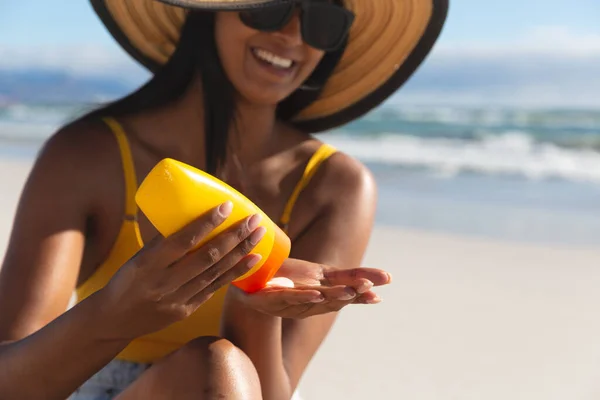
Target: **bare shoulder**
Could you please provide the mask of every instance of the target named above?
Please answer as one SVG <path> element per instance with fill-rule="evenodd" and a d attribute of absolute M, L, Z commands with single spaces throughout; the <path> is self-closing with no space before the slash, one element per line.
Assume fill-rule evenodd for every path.
<path fill-rule="evenodd" d="M 99 167 L 103 167 L 103 162 L 114 154 L 115 140 L 106 126 L 100 122 L 77 121 L 61 128 L 48 139 L 42 148 L 36 162 L 45 166 L 57 168 L 63 167 L 68 169 L 71 176 L 93 173 Z"/>
<path fill-rule="evenodd" d="M 369 169 L 360 161 L 342 151 L 338 150 L 321 164 L 312 179 L 302 192 L 292 214 L 289 230 L 294 246 L 292 257 L 334 266 L 358 267 L 366 249 L 375 220 L 377 201 L 377 187 L 375 178 Z M 322 143 L 316 140 L 306 142 L 305 147 L 311 147 L 312 155 Z"/>
<path fill-rule="evenodd" d="M 321 164 L 312 180 L 305 190 L 307 197 L 311 198 L 311 203 L 320 205 L 359 201 L 370 203 L 375 201 L 377 189 L 375 180 L 372 174 L 366 166 L 358 160 L 339 150 Z M 324 142 L 313 137 L 309 137 L 292 127 L 287 127 L 287 132 L 299 149 L 299 158 L 307 161 Z"/>
<path fill-rule="evenodd" d="M 362 163 L 358 160 L 341 151 L 338 151 L 322 164 L 314 178 L 314 185 L 306 189 L 311 191 L 315 199 L 320 206 L 337 207 L 374 207 L 376 200 L 377 192 L 377 188 L 375 180 L 369 169 Z"/>
<path fill-rule="evenodd" d="M 322 178 L 323 190 L 336 197 L 342 195 L 357 196 L 374 195 L 376 191 L 376 185 L 375 180 L 370 170 L 362 163 L 356 159 L 342 152 L 338 151 L 323 165 Z"/>
<path fill-rule="evenodd" d="M 341 151 L 337 151 L 321 164 L 311 180 L 302 192 L 294 209 L 290 226 L 290 232 L 293 238 L 297 238 L 306 233 L 308 229 L 312 227 L 320 231 L 319 236 L 329 232 L 331 237 L 337 237 L 339 232 L 349 229 L 356 229 L 368 231 L 373 222 L 376 210 L 377 198 L 377 186 L 374 177 L 367 167 L 355 158 Z M 319 147 L 320 142 L 316 141 L 307 146 L 313 148 L 308 153 L 312 154 Z M 307 154 L 306 159 L 311 156 Z"/>
<path fill-rule="evenodd" d="M 35 192 L 44 192 L 68 189 L 68 196 L 72 197 L 79 196 L 91 198 L 98 193 L 107 174 L 108 169 L 114 162 L 116 143 L 109 130 L 101 122 L 75 122 L 65 126 L 52 135 L 43 146 L 36 160 L 27 185 L 39 188 Z"/>
<path fill-rule="evenodd" d="M 66 163 L 76 161 L 85 164 L 94 164 L 104 154 L 103 150 L 109 146 L 110 133 L 105 125 L 96 121 L 77 121 L 64 126 L 56 132 L 47 140 L 42 149 L 39 159 L 51 159 L 57 162 L 61 162 Z"/>

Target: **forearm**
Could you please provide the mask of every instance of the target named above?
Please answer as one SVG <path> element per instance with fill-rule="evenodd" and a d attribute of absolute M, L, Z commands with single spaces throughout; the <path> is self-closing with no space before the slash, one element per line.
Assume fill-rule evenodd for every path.
<path fill-rule="evenodd" d="M 263 400 L 290 400 L 293 390 L 290 384 L 290 380 L 284 365 L 282 345 L 282 318 L 269 316 L 251 309 L 246 308 L 240 304 L 230 304 L 236 300 L 228 300 L 228 312 L 224 313 L 222 328 L 222 335 L 247 354 L 252 361 L 259 375 L 262 389 Z"/>
<path fill-rule="evenodd" d="M 123 340 L 105 340 L 102 335 L 102 330 L 106 323 L 99 310 L 97 297 L 93 295 L 37 332 L 22 340 L 0 345 L 0 391 L 3 399 L 56 399 L 64 400 L 83 383 L 108 363 L 127 346 L 128 342 Z"/>

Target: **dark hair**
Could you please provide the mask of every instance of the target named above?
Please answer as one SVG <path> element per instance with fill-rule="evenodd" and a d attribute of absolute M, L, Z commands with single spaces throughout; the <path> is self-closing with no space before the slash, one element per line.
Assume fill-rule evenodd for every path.
<path fill-rule="evenodd" d="M 111 116 L 116 118 L 162 107 L 179 99 L 189 90 L 196 73 L 200 74 L 203 96 L 206 163 L 206 171 L 214 175 L 222 165 L 226 156 L 229 131 L 235 118 L 234 88 L 223 68 L 218 55 L 215 38 L 215 13 L 202 11 L 190 11 L 182 29 L 181 36 L 176 49 L 168 61 L 158 69 L 150 80 L 134 92 L 123 98 L 102 107 L 87 114 L 83 119 L 90 120 Z M 324 84 L 335 68 L 343 53 L 345 44 L 340 50 L 326 54 L 307 82 L 308 90 L 299 89 L 279 104 L 277 110 L 277 118 L 288 121 L 315 100 L 320 94 Z"/>

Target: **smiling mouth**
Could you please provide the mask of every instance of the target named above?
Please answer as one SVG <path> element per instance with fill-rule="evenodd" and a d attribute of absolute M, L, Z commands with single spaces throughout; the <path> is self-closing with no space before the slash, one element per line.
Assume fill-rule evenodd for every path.
<path fill-rule="evenodd" d="M 290 59 L 284 58 L 270 52 L 266 50 L 258 48 L 252 48 L 252 53 L 258 60 L 268 64 L 278 69 L 286 71 L 287 70 L 291 70 L 296 64 L 296 62 Z"/>

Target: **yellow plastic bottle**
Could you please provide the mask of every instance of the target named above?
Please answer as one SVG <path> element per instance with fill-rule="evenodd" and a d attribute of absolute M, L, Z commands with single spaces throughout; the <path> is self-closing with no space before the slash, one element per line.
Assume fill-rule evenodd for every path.
<path fill-rule="evenodd" d="M 241 193 L 212 175 L 179 161 L 167 158 L 158 163 L 150 172 L 140 186 L 136 194 L 136 201 L 141 210 L 160 233 L 166 237 L 179 230 L 204 213 L 228 200 L 232 201 L 234 206 L 231 216 L 200 243 L 199 247 L 232 225 L 253 214 L 259 213 L 263 216 L 260 225 L 265 227 L 266 232 L 262 240 L 257 244 L 252 253 L 260 254 L 263 258 L 248 272 L 231 283 L 237 287 L 249 293 L 260 290 L 275 274 L 285 259 L 289 256 L 291 245 L 289 237 L 261 210 Z"/>

